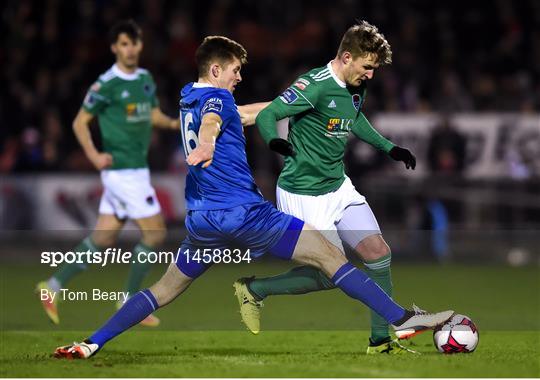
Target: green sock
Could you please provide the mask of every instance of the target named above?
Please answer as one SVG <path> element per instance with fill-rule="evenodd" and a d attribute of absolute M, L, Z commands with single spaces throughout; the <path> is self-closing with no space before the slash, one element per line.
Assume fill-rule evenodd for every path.
<path fill-rule="evenodd" d="M 87 263 L 64 263 L 52 276 L 58 283 L 60 287 L 65 286 L 73 277 L 87 269 Z M 100 251 L 100 250 L 92 241 L 90 237 L 87 237 L 83 240 L 75 247 L 74 252 L 85 252 L 89 251 L 93 252 Z"/>
<path fill-rule="evenodd" d="M 391 279 L 391 271 L 390 267 L 391 259 L 391 254 L 389 254 L 376 260 L 368 262 L 364 262 L 368 276 L 376 283 L 390 296 L 392 296 L 392 291 L 393 287 Z M 375 343 L 382 341 L 389 337 L 389 327 L 387 322 L 375 312 L 371 310 L 371 340 Z"/>
<path fill-rule="evenodd" d="M 320 271 L 313 267 L 309 266 L 299 266 L 285 273 L 276 276 L 265 278 L 255 279 L 248 283 L 249 290 L 253 293 L 255 297 L 261 300 L 270 295 L 297 294 L 303 294 L 315 291 L 322 290 L 331 289 L 335 287 L 333 283 Z"/>
<path fill-rule="evenodd" d="M 151 264 L 147 262 L 142 263 L 138 261 L 131 264 L 127 282 L 126 286 L 126 290 L 130 296 L 134 294 L 139 291 L 143 280 L 146 275 L 147 274 Z M 155 248 L 148 246 L 141 242 L 140 242 L 133 248 L 133 259 L 136 260 L 139 253 L 142 252 L 148 253 L 149 252 L 153 252 Z"/>

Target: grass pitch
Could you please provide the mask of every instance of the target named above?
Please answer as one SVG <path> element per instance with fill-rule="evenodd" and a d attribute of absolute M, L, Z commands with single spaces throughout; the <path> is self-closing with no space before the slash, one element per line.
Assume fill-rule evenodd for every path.
<path fill-rule="evenodd" d="M 82 339 L 107 319 L 114 310 L 114 303 L 93 301 L 64 302 L 60 306 L 62 324 L 58 327 L 49 324 L 32 291 L 35 284 L 51 272 L 42 267 L 17 265 L 2 265 L 0 271 L 0 293 L 1 297 L 0 376 L 5 377 L 540 377 L 540 289 L 538 267 L 519 268 L 449 265 L 395 265 L 393 271 L 396 300 L 405 305 L 416 302 L 419 306 L 434 310 L 449 307 L 472 318 L 480 330 L 480 344 L 473 354 L 443 355 L 435 351 L 430 331 L 414 339 L 412 348 L 421 352 L 421 356 L 365 356 L 365 350 L 369 332 L 369 315 L 367 309 L 335 290 L 302 296 L 283 296 L 268 299 L 263 310 L 263 332 L 256 337 L 242 329 L 231 284 L 238 277 L 253 273 L 259 275 L 276 274 L 290 267 L 285 263 L 216 266 L 173 304 L 157 312 L 163 323 L 156 331 L 137 327 L 113 340 L 95 357 L 86 361 L 63 361 L 52 358 L 51 354 L 56 346 Z M 74 280 L 70 287 L 79 290 L 98 288 L 121 291 L 128 268 L 110 267 L 105 270 L 93 269 Z M 163 268 L 154 268 L 149 283 L 159 277 Z"/>

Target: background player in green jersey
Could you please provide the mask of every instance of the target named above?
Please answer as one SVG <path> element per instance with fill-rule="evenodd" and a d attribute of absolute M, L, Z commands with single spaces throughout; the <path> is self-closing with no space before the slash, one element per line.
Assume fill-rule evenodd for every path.
<path fill-rule="evenodd" d="M 391 63 L 391 47 L 375 26 L 363 21 L 349 29 L 344 35 L 335 58 L 326 65 L 312 70 L 298 78 L 289 88 L 258 115 L 256 122 L 264 139 L 272 149 L 286 156 L 285 164 L 278 181 L 277 202 L 279 209 L 304 220 L 323 232 L 326 238 L 344 252 L 342 241 L 354 249 L 363 261 L 370 277 L 388 294 L 392 295 L 392 287 L 390 266 L 391 251 L 381 234 L 377 221 L 364 197 L 358 193 L 345 173 L 343 159 L 349 132 L 378 149 L 387 153 L 395 160 L 404 162 L 407 168 L 415 169 L 415 158 L 409 150 L 396 146 L 378 133 L 372 126 L 361 111 L 366 95 L 366 82 L 373 77 L 374 70 L 382 65 Z M 302 266 L 275 277 L 256 279 L 241 279 L 234 284 L 240 302 L 243 321 L 253 333 L 258 333 L 260 328 L 260 307 L 265 297 L 278 294 L 302 294 L 314 291 L 334 288 L 332 282 L 321 272 L 312 267 Z M 388 325 L 377 313 L 371 312 L 372 329 L 368 353 L 386 352 L 399 353 L 408 351 L 389 335 Z M 280 139 L 276 129 L 276 121 L 289 116 L 289 129 L 288 140 Z M 408 337 L 405 332 L 399 338 Z"/>
<path fill-rule="evenodd" d="M 131 250 L 136 260 L 138 253 L 154 251 L 165 239 L 166 230 L 156 193 L 150 182 L 147 156 L 153 125 L 162 128 L 179 129 L 179 121 L 164 115 L 159 109 L 154 80 L 148 71 L 137 66 L 143 46 L 141 30 L 133 20 L 118 22 L 110 31 L 111 50 L 116 57 L 116 63 L 91 86 L 73 123 L 73 130 L 87 157 L 101 174 L 104 191 L 100 202 L 98 219 L 94 232 L 75 247 L 74 252 L 101 251 L 113 245 L 127 218 L 133 219 L 142 233 L 141 241 Z M 86 268 L 85 264 L 64 264 L 49 280 L 38 283 L 37 288 L 57 291 L 66 286 L 69 280 Z M 135 262 L 130 269 L 126 290 L 131 295 L 138 291 L 149 268 L 149 263 Z M 90 135 L 89 124 L 97 115 L 103 146 L 101 153 L 96 149 Z M 59 323 L 56 298 L 41 301 L 46 313 L 55 324 Z M 150 315 L 140 323 L 149 326 L 156 326 L 160 323 L 157 317 Z"/>

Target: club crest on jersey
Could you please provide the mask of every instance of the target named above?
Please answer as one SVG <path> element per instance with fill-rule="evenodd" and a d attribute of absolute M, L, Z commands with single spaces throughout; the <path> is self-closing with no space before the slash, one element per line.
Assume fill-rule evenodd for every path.
<path fill-rule="evenodd" d="M 359 94 L 355 94 L 353 95 L 352 96 L 352 102 L 354 107 L 356 111 L 359 111 L 361 104 L 361 98 Z"/>
<path fill-rule="evenodd" d="M 202 109 L 201 114 L 204 114 L 208 112 L 221 112 L 223 108 L 223 104 L 221 99 L 219 98 L 214 97 L 207 100 Z"/>
<path fill-rule="evenodd" d="M 291 104 L 297 100 L 298 99 L 298 95 L 290 88 L 289 88 L 283 92 L 280 96 L 280 98 L 283 102 L 287 104 Z"/>
<path fill-rule="evenodd" d="M 143 90 L 146 96 L 150 96 L 153 92 L 155 87 L 148 83 L 147 83 L 143 85 Z"/>

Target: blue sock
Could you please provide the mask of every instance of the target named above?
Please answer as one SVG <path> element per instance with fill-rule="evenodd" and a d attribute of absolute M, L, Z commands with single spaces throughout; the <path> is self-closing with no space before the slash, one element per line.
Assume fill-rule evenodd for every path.
<path fill-rule="evenodd" d="M 99 329 L 88 339 L 93 343 L 98 344 L 100 348 L 108 341 L 141 321 L 154 311 L 159 308 L 157 301 L 151 292 L 147 288 L 135 294 Z"/>
<path fill-rule="evenodd" d="M 332 282 L 345 293 L 351 297 L 359 300 L 376 312 L 390 324 L 402 318 L 405 314 L 405 310 L 395 302 L 374 282 L 363 272 L 350 263 L 346 263 L 341 267 L 337 271 L 332 278 Z"/>

